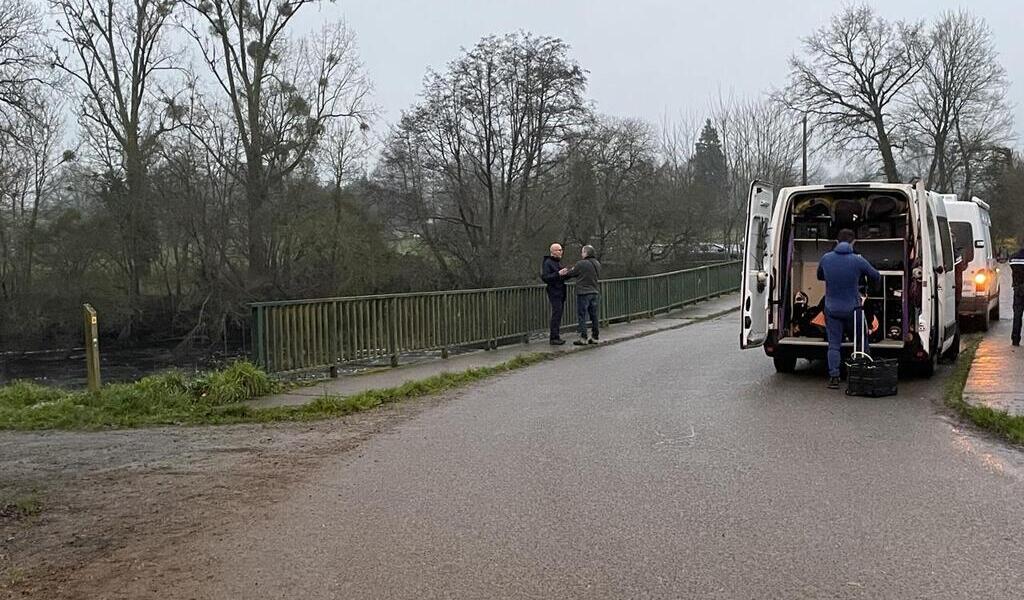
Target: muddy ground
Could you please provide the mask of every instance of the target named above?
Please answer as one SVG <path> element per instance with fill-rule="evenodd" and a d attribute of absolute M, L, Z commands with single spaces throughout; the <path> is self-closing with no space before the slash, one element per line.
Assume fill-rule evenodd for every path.
<path fill-rule="evenodd" d="M 199 532 L 208 535 L 242 525 L 253 526 L 250 516 L 308 476 L 324 457 L 355 451 L 363 441 L 451 397 L 455 394 L 412 400 L 336 420 L 313 423 L 252 426 L 165 428 L 93 432 L 0 432 L 0 508 L 8 503 L 9 511 L 0 510 L 0 598 L 22 599 L 143 598 L 175 598 L 175 581 L 190 576 L 190 565 L 205 558 L 182 552 Z M 13 508 L 13 500 L 27 498 L 38 504 L 38 514 L 25 514 Z"/>

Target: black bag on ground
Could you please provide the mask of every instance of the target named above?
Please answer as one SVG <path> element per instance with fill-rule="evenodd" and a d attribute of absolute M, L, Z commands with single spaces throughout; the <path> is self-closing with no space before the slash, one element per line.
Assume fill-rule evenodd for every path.
<path fill-rule="evenodd" d="M 858 310 L 855 314 L 854 341 L 854 353 L 846 364 L 848 377 L 846 394 L 850 396 L 883 397 L 897 394 L 898 382 L 898 359 L 874 359 L 865 352 L 866 325 L 863 310 Z"/>

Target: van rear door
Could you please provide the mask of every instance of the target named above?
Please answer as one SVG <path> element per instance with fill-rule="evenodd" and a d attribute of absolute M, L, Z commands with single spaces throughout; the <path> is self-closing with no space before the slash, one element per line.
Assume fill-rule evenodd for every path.
<path fill-rule="evenodd" d="M 930 201 L 928 192 L 919 184 L 915 192 L 917 240 L 916 247 L 920 260 L 921 310 L 918 316 L 917 332 L 924 350 L 930 353 L 936 351 L 940 343 L 932 345 L 934 328 L 941 328 L 938 323 L 937 307 L 935 303 L 936 287 L 935 269 L 938 265 L 937 249 L 938 233 L 937 222 Z"/>
<path fill-rule="evenodd" d="M 770 185 L 754 180 L 751 185 L 748 201 L 748 206 L 741 289 L 741 348 L 745 349 L 763 346 L 767 338 L 769 326 L 768 305 L 769 295 L 772 287 L 771 250 L 771 223 L 774 200 L 774 190 Z"/>
<path fill-rule="evenodd" d="M 944 352 L 946 348 L 945 341 L 952 339 L 955 335 L 957 318 L 956 309 L 956 294 L 957 296 L 954 256 L 948 219 L 945 206 L 940 197 L 935 196 L 936 216 L 938 228 L 938 258 L 939 266 L 936 270 L 936 297 L 939 303 L 938 308 L 939 322 L 942 328 L 941 342 L 939 349 Z"/>

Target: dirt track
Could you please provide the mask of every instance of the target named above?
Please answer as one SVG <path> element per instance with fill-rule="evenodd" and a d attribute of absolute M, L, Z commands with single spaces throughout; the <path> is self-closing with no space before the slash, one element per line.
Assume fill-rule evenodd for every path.
<path fill-rule="evenodd" d="M 159 590 L 158 598 L 174 598 L 174 580 L 189 572 L 190 561 L 202 559 L 179 552 L 198 531 L 208 534 L 246 522 L 249 514 L 298 482 L 324 457 L 356 448 L 364 439 L 445 400 L 441 397 L 409 401 L 334 421 L 266 426 L 163 428 L 101 432 L 0 433 L 0 500 L 36 495 L 43 506 L 39 515 L 16 519 L 0 517 L 0 597 L 16 599 L 144 598 Z M 160 563 L 160 570 L 147 567 Z"/>

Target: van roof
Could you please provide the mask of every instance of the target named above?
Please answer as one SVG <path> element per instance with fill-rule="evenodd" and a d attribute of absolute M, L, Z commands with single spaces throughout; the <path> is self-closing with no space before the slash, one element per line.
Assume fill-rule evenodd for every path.
<path fill-rule="evenodd" d="M 955 214 L 963 216 L 974 215 L 980 215 L 981 211 L 990 212 L 990 207 L 987 203 L 976 197 L 972 197 L 972 201 L 961 201 L 954 195 L 947 194 L 943 196 L 944 203 L 950 214 Z"/>
<path fill-rule="evenodd" d="M 850 182 L 848 183 L 820 184 L 799 186 L 788 186 L 784 188 L 791 192 L 811 192 L 836 189 L 855 189 L 859 188 L 868 189 L 891 190 L 899 190 L 909 192 L 913 190 L 914 186 L 910 184 L 896 183 L 864 182 Z"/>

